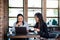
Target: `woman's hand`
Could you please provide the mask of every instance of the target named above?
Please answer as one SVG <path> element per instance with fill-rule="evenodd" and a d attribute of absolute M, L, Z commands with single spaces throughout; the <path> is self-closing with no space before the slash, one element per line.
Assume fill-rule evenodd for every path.
<path fill-rule="evenodd" d="M 34 28 L 34 30 L 39 32 L 40 30 L 41 29 Z"/>
<path fill-rule="evenodd" d="M 16 27 L 18 27 L 18 24 L 16 24 Z"/>
<path fill-rule="evenodd" d="M 41 29 L 37 29 L 38 33 L 40 30 Z"/>
<path fill-rule="evenodd" d="M 23 24 L 21 23 L 23 22 L 20 22 L 16 24 L 17 27 Z"/>
<path fill-rule="evenodd" d="M 16 26 L 17 27 L 21 24 L 19 23 L 17 23 Z"/>

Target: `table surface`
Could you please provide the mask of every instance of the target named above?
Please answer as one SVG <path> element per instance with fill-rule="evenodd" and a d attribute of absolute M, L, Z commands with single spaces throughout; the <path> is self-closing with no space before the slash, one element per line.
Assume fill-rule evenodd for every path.
<path fill-rule="evenodd" d="M 29 34 L 31 35 L 22 35 L 10 36 L 10 38 L 33 38 L 40 37 L 40 35 L 35 35 Z"/>
<path fill-rule="evenodd" d="M 15 36 L 10 36 L 10 38 L 41 38 L 40 35 L 17 35 Z M 55 40 L 60 40 L 60 36 L 59 38 L 55 38 Z M 46 40 L 48 40 L 47 38 Z M 54 38 L 53 37 L 53 39 L 54 39 Z"/>

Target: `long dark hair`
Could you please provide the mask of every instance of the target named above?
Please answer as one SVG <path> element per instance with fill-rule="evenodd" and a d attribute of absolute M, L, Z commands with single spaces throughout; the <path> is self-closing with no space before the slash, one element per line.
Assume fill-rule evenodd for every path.
<path fill-rule="evenodd" d="M 41 34 L 39 35 L 43 37 L 48 37 L 49 36 L 47 26 L 43 19 L 43 17 L 41 13 L 37 13 L 36 12 L 35 17 L 36 15 L 39 20 L 40 21 L 36 23 L 36 24 L 40 30 L 41 31 L 37 33 Z"/>
<path fill-rule="evenodd" d="M 41 26 L 43 22 L 44 22 L 43 17 L 41 13 L 37 13 L 36 12 L 35 17 L 36 15 L 39 20 L 38 24 L 40 24 L 37 26 Z M 36 24 L 37 24 L 37 23 L 36 22 Z"/>
<path fill-rule="evenodd" d="M 44 22 L 43 17 L 41 13 L 36 13 L 35 16 L 37 16 L 39 18 L 39 22 Z"/>
<path fill-rule="evenodd" d="M 21 16 L 24 18 L 25 17 L 21 14 L 18 14 L 17 16 L 17 20 L 16 25 L 18 22 L 18 17 Z M 22 22 L 23 24 L 24 26 L 24 21 Z"/>

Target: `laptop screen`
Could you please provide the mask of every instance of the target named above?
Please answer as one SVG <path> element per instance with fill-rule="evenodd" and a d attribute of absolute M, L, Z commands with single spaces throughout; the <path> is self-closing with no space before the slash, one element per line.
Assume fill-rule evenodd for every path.
<path fill-rule="evenodd" d="M 27 34 L 27 30 L 26 27 L 15 27 L 16 33 L 16 35 L 26 35 Z"/>

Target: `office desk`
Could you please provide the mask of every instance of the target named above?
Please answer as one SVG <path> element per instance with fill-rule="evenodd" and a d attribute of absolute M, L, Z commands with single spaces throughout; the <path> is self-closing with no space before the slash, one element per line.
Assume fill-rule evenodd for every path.
<path fill-rule="evenodd" d="M 10 38 L 33 38 L 40 37 L 40 35 L 18 35 L 14 36 L 10 36 Z"/>

